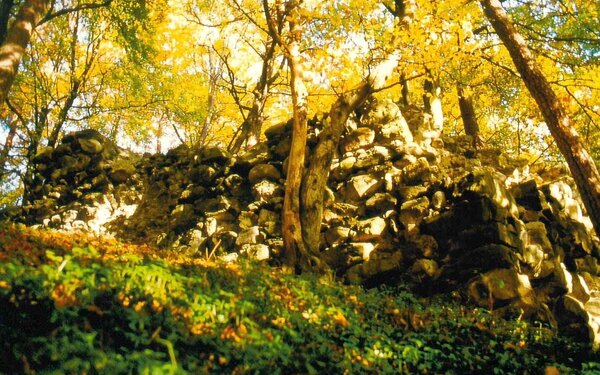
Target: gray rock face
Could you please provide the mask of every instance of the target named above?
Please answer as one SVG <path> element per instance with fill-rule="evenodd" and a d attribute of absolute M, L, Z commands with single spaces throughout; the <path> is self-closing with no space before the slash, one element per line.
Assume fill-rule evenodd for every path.
<path fill-rule="evenodd" d="M 400 109 L 394 102 L 368 102 L 362 117 L 349 126 L 331 167 L 321 234 L 322 259 L 345 281 L 370 285 L 402 278 L 411 280 L 423 290 L 458 291 L 468 302 L 503 311 L 522 309 L 530 315 L 557 323 L 560 330 L 600 343 L 600 245 L 591 228 L 571 179 L 557 172 L 547 182 L 533 172 L 524 179 L 515 179 L 512 175 L 523 175 L 524 164 L 496 150 L 473 150 L 470 139 L 462 137 L 440 139 L 433 135 L 412 134 L 427 126 L 426 119 L 411 107 Z M 183 145 L 164 154 L 137 156 L 120 149 L 94 130 L 68 134 L 55 149 L 41 149 L 35 159 L 38 185 L 16 218 L 27 223 L 67 229 L 79 228 L 114 235 L 123 240 L 153 244 L 168 249 L 185 250 L 202 257 L 209 253 L 232 262 L 240 256 L 277 262 L 282 253 L 281 214 L 284 191 L 284 166 L 291 140 L 290 122 L 266 130 L 267 141 L 236 157 L 217 147 L 194 149 Z M 309 146 L 314 146 L 315 132 L 311 130 Z"/>

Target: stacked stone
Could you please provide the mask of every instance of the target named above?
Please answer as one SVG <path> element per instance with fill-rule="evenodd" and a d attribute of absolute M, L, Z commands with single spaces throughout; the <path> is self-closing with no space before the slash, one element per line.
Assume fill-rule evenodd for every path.
<path fill-rule="evenodd" d="M 600 272 L 598 262 L 600 248 L 597 237 L 592 236 L 593 231 L 591 222 L 583 213 L 579 198 L 573 188 L 575 182 L 569 177 L 564 176 L 554 181 L 546 182 L 540 179 L 531 179 L 515 186 L 512 191 L 519 206 L 519 216 L 524 223 L 527 235 L 523 250 L 523 257 L 526 264 L 526 273 L 530 276 L 537 298 L 548 303 L 558 324 L 568 332 L 579 337 L 590 337 L 596 344 L 600 342 Z"/>
<path fill-rule="evenodd" d="M 344 274 L 349 282 L 356 283 L 372 283 L 402 269 L 406 260 L 406 242 L 403 234 L 412 230 L 414 225 L 401 214 L 408 211 L 406 204 L 413 205 L 413 209 L 418 210 L 423 202 L 418 200 L 427 190 L 430 174 L 430 163 L 435 163 L 438 152 L 433 148 L 424 149 L 414 141 L 409 124 L 394 101 L 372 101 L 368 103 L 362 116 L 355 122 L 349 122 L 339 150 L 339 158 L 333 161 L 331 172 L 331 187 L 329 203 L 324 214 L 324 229 L 322 241 L 325 260 L 340 274 Z"/>
<path fill-rule="evenodd" d="M 270 259 L 274 254 L 279 254 L 283 245 L 281 234 L 281 211 L 283 206 L 284 188 L 283 161 L 274 154 L 274 146 L 270 147 L 264 142 L 239 156 L 236 165 L 243 179 L 248 183 L 250 190 L 250 195 L 238 217 L 239 234 L 235 242 L 235 249 L 237 253 L 247 255 L 260 260 Z"/>
<path fill-rule="evenodd" d="M 132 241 L 155 242 L 158 246 L 191 253 L 204 257 L 222 256 L 232 260 L 240 253 L 259 259 L 269 259 L 272 252 L 282 248 L 279 217 L 283 199 L 281 163 L 275 160 L 266 144 L 261 144 L 236 159 L 226 151 L 217 147 L 208 147 L 197 149 L 180 146 L 164 155 L 152 155 L 138 166 L 143 180 L 144 191 L 138 208 L 132 216 L 117 218 L 111 226 L 119 237 Z"/>
<path fill-rule="evenodd" d="M 281 248 L 280 227 L 280 214 L 283 198 L 282 162 L 273 156 L 267 144 L 261 144 L 236 159 L 227 152 L 217 147 L 193 149 L 183 145 L 169 151 L 166 155 L 160 154 L 139 156 L 122 150 L 96 131 L 86 130 L 67 135 L 57 147 L 42 150 L 35 159 L 36 169 L 40 183 L 33 192 L 32 202 L 24 206 L 16 219 L 28 223 L 69 230 L 74 228 L 112 235 L 124 240 L 157 244 L 162 247 L 194 252 L 204 256 L 208 254 L 218 255 L 234 251 L 249 254 L 260 259 L 269 258 L 269 250 Z"/>
<path fill-rule="evenodd" d="M 18 219 L 30 224 L 41 223 L 48 226 L 70 229 L 76 228 L 87 229 L 91 227 L 98 229 L 105 223 L 97 220 L 109 206 L 112 211 L 131 212 L 129 204 L 137 198 L 137 191 L 123 188 L 122 184 L 129 179 L 135 172 L 133 165 L 137 157 L 131 153 L 119 148 L 95 130 L 86 130 L 67 134 L 56 148 L 47 147 L 40 150 L 33 160 L 35 167 L 34 180 L 36 184 L 30 192 L 29 199 L 23 206 Z"/>
<path fill-rule="evenodd" d="M 121 238 L 136 242 L 140 241 L 157 244 L 162 247 L 187 245 L 193 232 L 198 246 L 198 234 L 194 230 L 203 230 L 206 238 L 206 233 L 213 234 L 210 218 L 220 215 L 223 219 L 223 226 L 227 227 L 239 208 L 239 204 L 235 197 L 224 193 L 235 181 L 235 175 L 230 172 L 232 157 L 225 151 L 217 148 L 192 149 L 183 144 L 165 154 L 148 155 L 135 166 L 142 184 L 141 198 L 133 215 L 116 218 L 111 224 L 111 229 Z M 196 228 L 201 221 L 202 225 Z"/>
<path fill-rule="evenodd" d="M 551 322 L 572 335 L 600 343 L 598 285 L 598 259 L 600 247 L 588 218 L 583 216 L 581 206 L 573 193 L 573 182 L 566 178 L 538 185 L 535 179 L 526 179 L 508 189 L 504 186 L 506 177 L 486 167 L 476 167 L 473 171 L 452 182 L 452 191 L 446 191 L 447 200 L 443 206 L 430 212 L 419 224 L 419 234 L 433 237 L 436 250 L 430 256 L 416 260 L 411 267 L 413 272 L 427 274 L 432 285 L 439 290 L 462 290 L 468 301 L 490 308 L 502 310 L 521 310 L 526 314 Z"/>

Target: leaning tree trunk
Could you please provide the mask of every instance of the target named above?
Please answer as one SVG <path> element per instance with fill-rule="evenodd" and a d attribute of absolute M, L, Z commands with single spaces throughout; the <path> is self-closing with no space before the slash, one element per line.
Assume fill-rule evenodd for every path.
<path fill-rule="evenodd" d="M 211 71 L 210 75 L 208 95 L 207 104 L 207 113 L 202 126 L 198 143 L 201 146 L 205 146 L 206 140 L 208 136 L 209 128 L 211 127 L 214 116 L 215 107 L 216 103 L 216 97 L 217 83 L 216 79 Z"/>
<path fill-rule="evenodd" d="M 596 231 L 600 236 L 600 175 L 596 166 L 589 153 L 584 146 L 570 118 L 536 62 L 535 58 L 527 46 L 523 38 L 510 21 L 499 0 L 480 0 L 486 16 L 511 55 L 512 59 L 526 86 L 535 100 L 554 139 L 560 151 L 565 158 L 575 181 L 584 204 Z"/>
<path fill-rule="evenodd" d="M 338 145 L 349 115 L 367 99 L 369 95 L 382 88 L 397 66 L 397 57 L 393 55 L 381 63 L 365 81 L 355 89 L 339 97 L 330 110 L 329 115 L 329 125 L 319 136 L 319 141 L 312 154 L 310 164 L 304 179 L 302 187 L 301 205 L 302 209 L 302 227 L 304 241 L 309 252 L 314 255 L 319 254 L 321 224 L 323 215 L 325 191 L 333 156 Z"/>
<path fill-rule="evenodd" d="M 49 8 L 49 0 L 26 0 L 22 6 L 7 34 L 5 41 L 0 48 L 0 103 L 4 103 L 16 76 L 20 62 L 30 41 L 32 35 L 35 28 Z"/>
<path fill-rule="evenodd" d="M 250 148 L 257 144 L 260 139 L 264 119 L 263 115 L 273 78 L 273 66 L 272 68 L 277 42 L 275 37 L 269 44 L 264 53 L 260 78 L 253 91 L 253 102 L 245 121 L 242 126 L 242 131 L 235 140 L 230 150 L 231 152 L 236 153 L 241 149 L 243 144 L 246 143 L 246 148 Z M 280 32 L 276 28 L 274 32 Z"/>
<path fill-rule="evenodd" d="M 373 91 L 372 86 L 368 83 L 364 83 L 356 89 L 339 97 L 330 110 L 329 115 L 329 124 L 319 136 L 319 141 L 312 154 L 309 168 L 305 176 L 301 194 L 302 212 L 302 224 L 303 238 L 307 247 L 312 254 L 318 254 L 320 246 L 320 234 L 324 205 L 324 196 L 332 159 L 339 142 L 349 115 L 364 102 Z"/>

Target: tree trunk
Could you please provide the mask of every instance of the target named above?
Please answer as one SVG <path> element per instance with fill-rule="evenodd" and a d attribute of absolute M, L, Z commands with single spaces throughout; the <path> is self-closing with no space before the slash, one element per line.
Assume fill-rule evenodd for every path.
<path fill-rule="evenodd" d="M 319 254 L 321 225 L 324 206 L 324 196 L 332 160 L 342 134 L 349 115 L 358 107 L 374 92 L 384 86 L 387 80 L 392 74 L 398 62 L 395 55 L 385 60 L 375 69 L 374 74 L 370 76 L 357 88 L 345 94 L 341 95 L 333 105 L 329 113 L 329 119 L 330 123 L 319 136 L 319 141 L 312 154 L 310 164 L 304 179 L 301 198 L 303 239 L 309 252 L 315 256 Z"/>
<path fill-rule="evenodd" d="M 527 46 L 523 38 L 512 24 L 506 13 L 498 0 L 480 0 L 486 16 L 509 52 L 514 63 L 526 86 L 535 100 L 554 139 L 560 151 L 565 158 L 575 181 L 585 207 L 597 233 L 600 235 L 600 175 L 593 160 L 581 141 L 580 137 L 567 113 L 539 67 L 536 63 L 535 58 Z"/>
<path fill-rule="evenodd" d="M 356 89 L 339 97 L 330 110 L 329 115 L 330 123 L 319 136 L 319 141 L 312 154 L 309 168 L 305 176 L 301 194 L 302 212 L 301 217 L 302 221 L 303 239 L 310 253 L 318 255 L 320 246 L 320 235 L 324 204 L 324 196 L 331 163 L 349 115 L 362 104 L 373 91 L 370 83 L 364 83 Z"/>
<path fill-rule="evenodd" d="M 0 48 L 0 103 L 4 103 L 8 96 L 9 91 L 16 76 L 21 59 L 30 41 L 33 31 L 39 22 L 49 9 L 49 0 L 26 0 L 22 6 L 7 34 L 6 39 Z"/>
<path fill-rule="evenodd" d="M 250 148 L 258 143 L 262 129 L 262 125 L 264 121 L 263 113 L 269 93 L 273 74 L 273 63 L 277 42 L 274 37 L 269 43 L 262 58 L 263 61 L 260 78 L 253 91 L 253 102 L 247 117 L 242 126 L 242 131 L 234 143 L 230 151 L 234 152 L 238 152 L 244 143 L 246 143 L 246 148 Z M 279 30 L 274 31 L 279 33 Z"/>
<path fill-rule="evenodd" d="M 433 130 L 437 133 L 441 134 L 443 130 L 443 121 L 444 119 L 440 95 L 441 91 L 440 85 L 429 79 L 426 79 L 423 85 L 424 92 L 423 96 L 423 100 L 425 112 L 431 116 L 431 130 Z"/>
<path fill-rule="evenodd" d="M 291 86 L 294 117 L 291 151 L 289 155 L 283 211 L 282 235 L 284 242 L 287 265 L 304 270 L 322 272 L 328 267 L 320 260 L 319 243 L 325 189 L 333 156 L 348 117 L 371 93 L 384 86 L 398 64 L 398 58 L 395 53 L 381 63 L 358 88 L 340 97 L 333 106 L 330 112 L 330 126 L 320 134 L 318 143 L 313 153 L 308 170 L 304 173 L 307 132 L 307 105 L 306 101 L 308 94 L 302 78 L 299 47 L 302 36 L 301 26 L 292 20 L 295 18 L 287 13 L 290 27 L 291 43 L 284 43 L 270 19 L 267 0 L 262 1 L 271 34 L 283 48 L 290 66 Z M 292 0 L 287 5 L 287 10 L 294 10 L 298 5 L 298 0 Z"/>
<path fill-rule="evenodd" d="M 44 130 L 48 120 L 48 116 L 50 111 L 48 107 L 43 108 L 36 114 L 34 124 L 34 131 L 29 133 L 29 142 L 27 143 L 26 160 L 25 172 L 22 178 L 23 182 L 23 206 L 24 206 L 32 202 L 32 192 L 35 187 L 39 185 L 39 179 L 35 172 L 34 158 L 39 150 Z"/>
<path fill-rule="evenodd" d="M 202 126 L 200 137 L 198 144 L 201 146 L 205 146 L 206 140 L 208 136 L 209 129 L 211 126 L 213 121 L 216 103 L 217 85 L 217 78 L 211 70 L 210 74 L 209 87 L 209 91 L 207 101 L 207 113 L 204 122 Z"/>
<path fill-rule="evenodd" d="M 318 257 L 309 253 L 305 245 L 302 235 L 301 208 L 300 195 L 305 164 L 308 122 L 307 115 L 307 103 L 308 93 L 302 78 L 303 74 L 300 59 L 300 44 L 302 36 L 302 27 L 296 18 L 299 5 L 302 0 L 290 0 L 285 5 L 285 9 L 281 8 L 276 10 L 279 20 L 282 13 L 286 14 L 289 27 L 289 41 L 284 41 L 281 35 L 281 30 L 277 29 L 268 4 L 268 0 L 261 1 L 271 36 L 282 48 L 290 69 L 290 82 L 293 110 L 293 124 L 291 148 L 289 152 L 282 217 L 282 234 L 285 251 L 284 255 L 286 263 L 290 268 L 305 271 L 320 271 L 322 263 Z"/>
<path fill-rule="evenodd" d="M 407 108 L 410 104 L 409 95 L 409 82 L 406 78 L 406 77 L 405 73 L 402 73 L 400 78 L 401 86 L 401 98 L 400 102 L 403 107 L 403 108 Z"/>
<path fill-rule="evenodd" d="M 67 119 L 69 111 L 70 111 L 79 95 L 80 82 L 76 79 L 72 84 L 71 90 L 64 104 L 52 129 L 48 138 L 48 147 L 54 147 L 57 145 L 60 134 L 63 127 Z"/>
<path fill-rule="evenodd" d="M 482 143 L 481 138 L 479 134 L 479 127 L 476 116 L 471 95 L 465 94 L 464 89 L 457 84 L 458 101 L 464 128 L 466 134 L 472 137 L 473 141 L 473 147 L 476 149 L 480 147 Z"/>
<path fill-rule="evenodd" d="M 413 21 L 416 8 L 416 0 L 394 0 L 394 7 L 383 4 L 394 17 L 400 21 L 399 25 L 402 30 L 407 29 Z M 401 72 L 400 81 L 402 87 L 401 92 L 400 104 L 405 108 L 409 106 L 410 103 L 409 98 L 409 82 L 406 78 L 406 72 Z"/>
<path fill-rule="evenodd" d="M 282 221 L 283 221 L 282 233 L 286 254 L 286 263 L 292 267 L 299 266 L 303 270 L 311 270 L 319 264 L 310 264 L 310 255 L 305 246 L 302 235 L 302 224 L 300 214 L 300 197 L 302 178 L 304 171 L 307 134 L 307 91 L 300 74 L 297 58 L 292 55 L 289 62 L 290 67 L 293 109 L 293 123 L 292 142 L 288 160 Z M 290 53 L 297 53 L 296 45 L 290 45 Z"/>
<path fill-rule="evenodd" d="M 14 5 L 14 0 L 3 0 L 0 6 L 0 45 L 3 44 L 6 39 L 10 17 L 11 12 Z"/>
<path fill-rule="evenodd" d="M 163 129 L 164 125 L 163 126 L 164 116 L 159 119 L 157 123 L 156 138 L 156 146 L 155 150 L 156 154 L 160 154 L 162 151 L 162 138 L 164 133 Z"/>
<path fill-rule="evenodd" d="M 262 114 L 265 106 L 269 88 L 268 84 L 262 85 L 263 80 L 261 76 L 261 80 L 257 84 L 253 92 L 253 101 L 247 116 L 242 125 L 242 130 L 237 136 L 229 150 L 230 152 L 235 153 L 239 152 L 244 144 L 245 143 L 247 149 L 252 147 L 258 143 L 262 129 L 262 124 L 264 120 Z"/>
<path fill-rule="evenodd" d="M 213 92 L 209 90 L 207 115 L 206 116 L 201 130 L 199 142 L 198 142 L 200 146 L 205 146 L 206 140 L 208 136 L 209 129 L 212 123 L 213 119 L 213 112 L 215 105 L 215 98 Z"/>
<path fill-rule="evenodd" d="M 5 174 L 5 166 L 8 159 L 9 154 L 12 148 L 13 143 L 17 128 L 17 123 L 11 115 L 8 115 L 6 121 L 9 126 L 9 131 L 5 140 L 2 151 L 0 154 L 0 183 L 3 179 Z"/>

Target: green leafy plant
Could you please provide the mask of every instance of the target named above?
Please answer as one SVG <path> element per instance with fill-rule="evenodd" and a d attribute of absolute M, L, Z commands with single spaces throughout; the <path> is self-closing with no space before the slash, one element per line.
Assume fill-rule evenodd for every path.
<path fill-rule="evenodd" d="M 421 299 L 402 286 L 366 290 L 353 286 L 344 286 L 330 278 L 289 275 L 263 264 L 243 261 L 237 264 L 227 264 L 192 258 L 164 257 L 150 249 L 94 239 L 65 239 L 55 232 L 41 232 L 22 227 L 2 226 L 0 245 L 0 349 L 4 354 L 0 372 L 49 371 L 64 373 L 245 373 L 250 372 L 303 373 L 540 373 L 547 366 L 593 373 L 598 370 L 598 355 L 587 347 L 558 336 L 547 327 L 518 320 L 501 320 L 482 309 L 471 309 L 443 299 Z"/>

